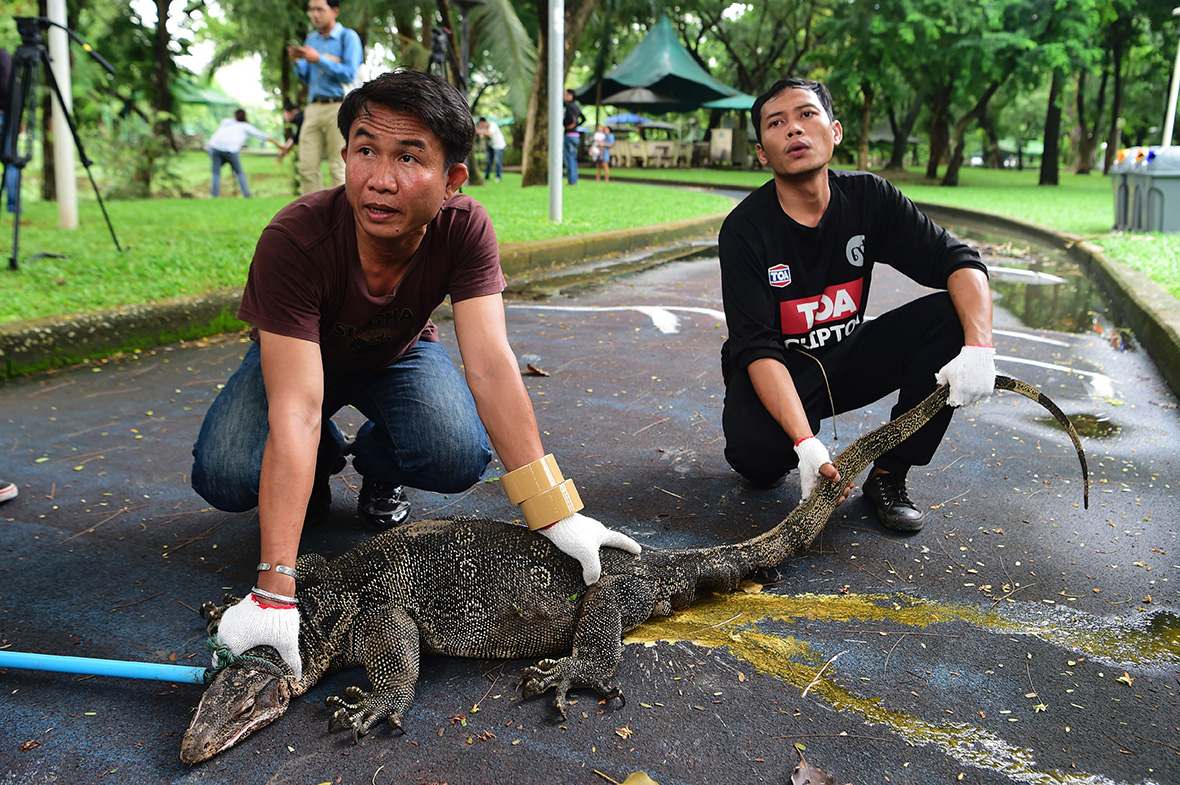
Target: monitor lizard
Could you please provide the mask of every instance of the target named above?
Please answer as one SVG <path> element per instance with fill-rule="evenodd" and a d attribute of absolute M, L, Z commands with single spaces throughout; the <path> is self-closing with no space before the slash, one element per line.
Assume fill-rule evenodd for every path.
<path fill-rule="evenodd" d="M 615 549 L 603 549 L 603 577 L 592 586 L 584 585 L 578 564 L 524 526 L 488 519 L 421 520 L 381 534 L 330 561 L 315 553 L 302 556 L 297 563 L 302 678 L 298 680 L 272 647 L 258 646 L 215 674 L 182 741 L 181 759 L 190 764 L 207 760 L 284 714 L 292 698 L 305 693 L 329 672 L 363 664 L 373 688 L 347 687 L 343 696 L 329 696 L 330 726 L 351 729 L 355 741 L 385 720 L 398 730 L 414 696 L 421 652 L 476 658 L 547 658 L 524 670 L 522 680 L 525 697 L 555 691 L 557 708 L 565 715 L 570 689 L 591 688 L 608 698 L 624 699 L 619 688 L 608 684 L 622 656 L 622 635 L 652 617 L 667 616 L 712 593 L 734 591 L 755 569 L 772 567 L 810 546 L 856 476 L 883 452 L 904 440 L 946 404 L 948 387 L 941 386 L 913 410 L 852 442 L 834 461 L 842 481 L 821 484 L 776 527 L 747 541 L 693 549 L 646 548 L 637 556 Z M 1087 507 L 1089 483 L 1085 454 L 1070 420 L 1047 396 L 1024 382 L 997 375 L 996 388 L 1017 392 L 1043 405 L 1067 429 L 1081 463 Z M 237 598 L 225 596 L 226 607 L 205 603 L 209 634 L 214 634 L 221 615 Z"/>

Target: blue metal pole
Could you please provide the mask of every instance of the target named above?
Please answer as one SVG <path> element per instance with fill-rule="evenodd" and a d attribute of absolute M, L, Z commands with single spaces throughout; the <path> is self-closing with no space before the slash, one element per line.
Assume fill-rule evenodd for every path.
<path fill-rule="evenodd" d="M 0 668 L 10 668 L 142 679 L 149 680 L 203 684 L 206 669 L 197 667 L 149 663 L 6 651 L 0 650 Z"/>

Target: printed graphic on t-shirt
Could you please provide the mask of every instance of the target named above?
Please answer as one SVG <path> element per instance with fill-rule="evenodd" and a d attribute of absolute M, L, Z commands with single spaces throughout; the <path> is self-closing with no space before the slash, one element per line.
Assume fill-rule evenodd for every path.
<path fill-rule="evenodd" d="M 798 345 L 808 348 L 819 348 L 831 342 L 837 342 L 851 333 L 860 322 L 859 313 L 863 283 L 863 278 L 827 287 L 822 294 L 780 303 L 781 324 L 786 346 Z"/>
<path fill-rule="evenodd" d="M 405 340 L 405 323 L 414 324 L 414 312 L 408 308 L 394 308 L 376 314 L 359 327 L 338 322 L 332 325 L 332 335 L 353 339 L 348 343 L 349 351 L 356 355 L 365 355 L 382 350 L 385 345 L 392 341 Z"/>
<path fill-rule="evenodd" d="M 855 267 L 862 267 L 865 260 L 864 244 L 866 235 L 860 234 L 851 238 L 846 245 L 846 256 L 849 263 Z"/>
<path fill-rule="evenodd" d="M 783 264 L 779 264 L 768 268 L 768 278 L 770 286 L 777 288 L 781 288 L 785 287 L 791 283 L 791 275 L 789 266 Z"/>

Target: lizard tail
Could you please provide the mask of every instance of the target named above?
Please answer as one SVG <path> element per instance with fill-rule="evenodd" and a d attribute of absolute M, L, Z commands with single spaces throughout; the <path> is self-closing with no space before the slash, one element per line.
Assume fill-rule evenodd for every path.
<path fill-rule="evenodd" d="M 748 566 L 752 569 L 775 566 L 784 559 L 807 548 L 818 535 L 854 479 L 884 453 L 918 430 L 946 405 L 949 387 L 943 384 L 907 413 L 857 439 L 840 453 L 833 462 L 841 475 L 840 483 L 821 482 L 807 499 L 799 505 L 775 528 L 736 547 L 736 551 L 749 559 Z M 1075 428 L 1061 409 L 1046 395 L 1027 383 L 997 374 L 995 388 L 1015 392 L 1037 402 L 1052 414 L 1068 434 L 1076 450 L 1081 467 L 1084 486 L 1084 504 L 1088 508 L 1089 476 L 1085 453 Z"/>

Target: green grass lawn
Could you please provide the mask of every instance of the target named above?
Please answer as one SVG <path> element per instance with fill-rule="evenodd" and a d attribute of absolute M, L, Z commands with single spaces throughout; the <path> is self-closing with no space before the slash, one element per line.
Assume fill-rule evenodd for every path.
<path fill-rule="evenodd" d="M 1113 197 L 1110 177 L 1096 172 L 1085 176 L 1062 170 L 1058 186 L 1049 187 L 1037 185 L 1039 174 L 1035 168 L 1021 171 L 966 168 L 961 171 L 959 187 L 945 187 L 924 178 L 924 171 L 910 170 L 899 173 L 879 171 L 913 200 L 984 211 L 1032 222 L 1083 237 L 1087 237 L 1112 257 L 1146 273 L 1176 297 L 1180 299 L 1180 234 L 1146 233 L 1112 233 Z M 641 169 L 612 170 L 612 178 L 641 177 L 680 182 L 696 182 L 747 187 L 759 186 L 770 178 L 769 171 Z"/>
<path fill-rule="evenodd" d="M 22 265 L 18 272 L 1 271 L 4 296 L 0 301 L 0 323 L 142 303 L 243 285 L 257 235 L 275 213 L 289 201 L 294 175 L 290 158 L 279 165 L 274 155 L 249 154 L 242 158 L 255 199 L 241 199 L 229 168 L 222 170 L 222 199 L 208 199 L 209 159 L 203 152 L 182 155 L 171 167 L 194 198 L 106 202 L 125 254 L 117 254 L 87 182 L 79 186 L 82 227 L 74 231 L 58 230 L 55 205 L 33 201 L 34 183 L 25 184 L 26 208 L 21 227 Z M 1147 273 L 1180 299 L 1180 235 L 1108 233 L 1113 218 L 1110 179 L 1097 173 L 1086 177 L 1063 171 L 1061 186 L 1037 187 L 1037 171 L 964 169 L 959 187 L 944 188 L 913 171 L 888 176 L 913 200 L 960 206 L 1020 218 L 1093 239 L 1114 257 Z M 728 210 L 729 200 L 712 194 L 633 184 L 594 182 L 592 170 L 584 170 L 578 186 L 563 188 L 563 223 L 549 222 L 547 188 L 521 188 L 518 174 L 506 173 L 503 182 L 467 188 L 490 212 L 502 244 L 651 225 Z M 766 171 L 714 170 L 615 170 L 615 181 L 631 176 L 749 187 L 759 186 L 770 177 Z M 9 213 L 0 214 L 0 259 L 6 260 L 11 248 L 12 222 Z M 66 258 L 30 258 L 39 253 L 63 254 Z"/>
<path fill-rule="evenodd" d="M 96 202 L 80 189 L 80 228 L 71 232 L 58 229 L 55 204 L 32 201 L 23 213 L 20 235 L 21 262 L 19 271 L 0 270 L 4 296 L 0 300 L 0 323 L 90 311 L 202 293 L 243 284 L 258 235 L 274 214 L 292 199 L 289 195 L 264 195 L 290 191 L 289 174 L 276 173 L 274 157 L 250 156 L 244 161 L 251 190 L 260 195 L 252 199 L 237 198 L 237 186 L 227 167 L 223 173 L 221 199 L 208 198 L 208 158 L 188 155 L 183 162 L 194 179 L 194 192 L 203 187 L 206 198 L 107 201 L 107 209 L 125 253 L 117 253 Z M 677 190 L 662 187 L 595 183 L 593 177 L 563 191 L 563 223 L 556 225 L 548 221 L 548 191 L 544 188 L 521 188 L 519 175 L 506 173 L 503 181 L 465 190 L 488 208 L 502 244 L 652 225 L 724 212 L 733 204 L 728 198 L 706 192 Z M 4 265 L 11 252 L 12 216 L 5 212 L 0 217 L 0 246 Z M 40 253 L 62 254 L 65 258 L 31 258 Z"/>

